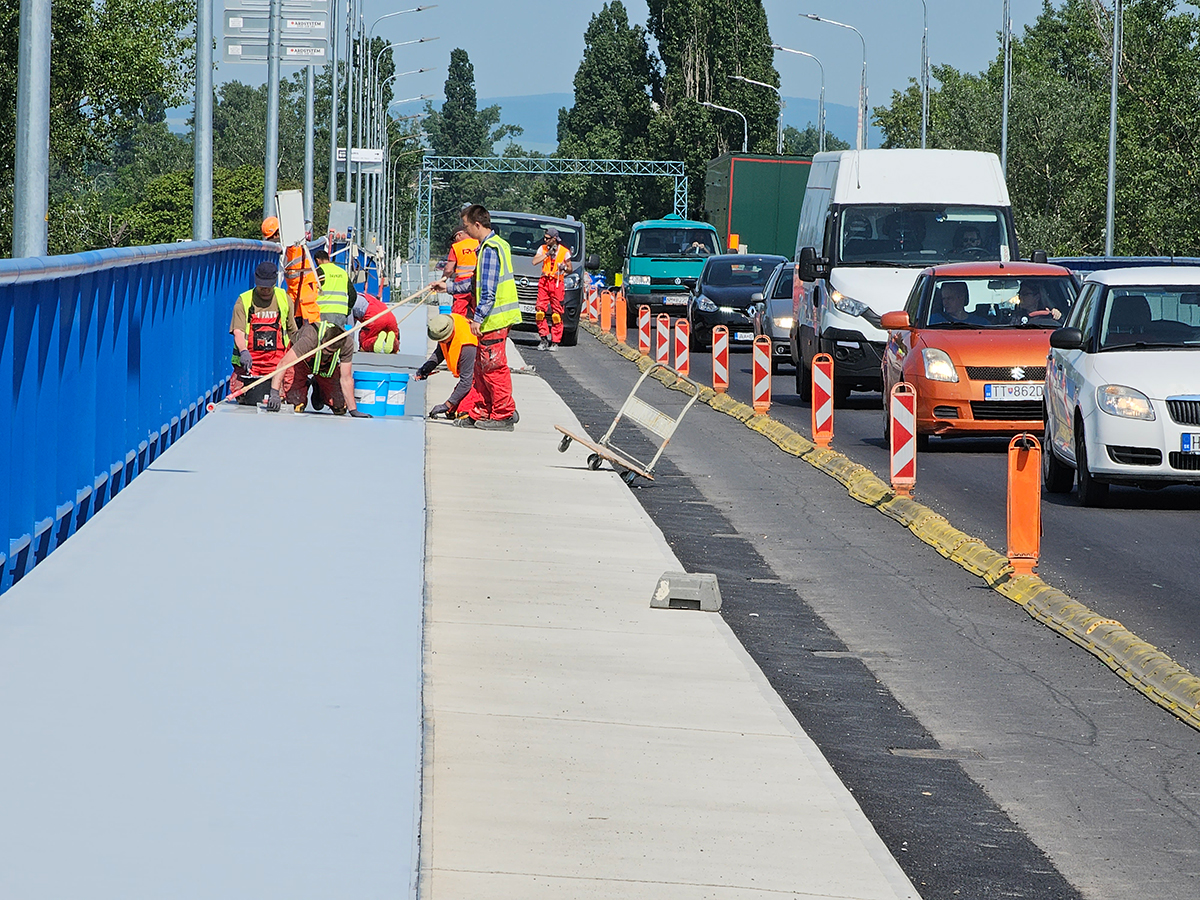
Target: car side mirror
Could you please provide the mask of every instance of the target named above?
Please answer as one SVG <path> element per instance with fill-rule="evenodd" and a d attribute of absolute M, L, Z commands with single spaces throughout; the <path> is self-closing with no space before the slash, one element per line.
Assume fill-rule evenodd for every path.
<path fill-rule="evenodd" d="M 762 301 L 764 298 L 763 292 L 756 292 L 751 295 L 751 301 L 754 302 Z"/>
<path fill-rule="evenodd" d="M 881 325 L 884 330 L 905 330 L 910 328 L 911 326 L 908 314 L 904 311 L 894 311 L 885 313 L 881 316 Z"/>
<path fill-rule="evenodd" d="M 593 253 L 587 257 L 585 268 L 590 271 L 596 271 L 600 269 L 601 263 L 598 254 Z"/>
<path fill-rule="evenodd" d="M 1065 327 L 1056 330 L 1050 334 L 1049 341 L 1051 347 L 1064 350 L 1074 350 L 1081 349 L 1083 345 L 1083 339 L 1080 329 L 1072 327 Z"/>
<path fill-rule="evenodd" d="M 828 274 L 828 262 L 818 257 L 815 247 L 806 247 L 801 249 L 797 263 L 797 267 L 800 280 L 808 282 L 814 281 L 819 277 Z"/>

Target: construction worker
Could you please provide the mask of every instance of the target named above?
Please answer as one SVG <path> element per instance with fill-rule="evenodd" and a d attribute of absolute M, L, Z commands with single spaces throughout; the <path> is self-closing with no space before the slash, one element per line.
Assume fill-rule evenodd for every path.
<path fill-rule="evenodd" d="M 471 320 L 471 330 L 479 339 L 473 384 L 480 397 L 467 416 L 458 418 L 456 425 L 492 430 L 512 431 L 518 417 L 512 393 L 511 374 L 508 367 L 506 344 L 510 327 L 522 321 L 513 271 L 510 246 L 492 230 L 489 211 L 476 203 L 462 213 L 463 230 L 480 244 L 476 269 L 471 281 L 461 280 L 455 282 L 453 293 L 463 293 L 472 282 L 475 307 Z M 446 291 L 445 280 L 430 284 L 430 290 Z"/>
<path fill-rule="evenodd" d="M 284 274 L 288 293 L 299 321 L 315 323 L 320 319 L 316 301 L 320 289 L 313 260 L 305 243 L 299 242 L 283 249 Z M 264 240 L 280 244 L 280 224 L 277 217 L 271 216 L 263 220 L 261 228 Z"/>
<path fill-rule="evenodd" d="M 372 295 L 359 294 L 353 310 L 353 318 L 358 321 L 368 322 L 359 331 L 359 349 L 365 352 L 386 353 L 399 353 L 399 333 L 397 320 L 382 301 Z"/>
<path fill-rule="evenodd" d="M 479 397 L 473 385 L 479 338 L 473 333 L 470 320 L 459 314 L 453 313 L 449 315 L 439 314 L 430 317 L 427 326 L 428 337 L 438 343 L 432 355 L 417 371 L 414 377 L 419 381 L 429 377 L 444 359 L 451 374 L 457 378 L 458 382 L 446 401 L 435 406 L 430 410 L 429 417 L 436 418 L 439 414 L 451 419 L 469 415 Z"/>
<path fill-rule="evenodd" d="M 461 229 L 455 233 L 443 273 L 448 282 L 452 285 L 461 281 L 467 283 L 474 273 L 477 261 L 479 243 Z M 472 308 L 473 294 L 469 291 L 459 294 L 452 294 L 452 313 L 470 318 L 473 312 Z"/>
<path fill-rule="evenodd" d="M 540 339 L 537 350 L 556 350 L 561 341 L 563 333 L 564 292 L 565 277 L 573 270 L 570 260 L 570 250 L 561 243 L 558 230 L 552 226 L 545 229 L 543 242 L 531 261 L 535 265 L 542 264 L 542 271 L 538 282 L 535 318 Z"/>
<path fill-rule="evenodd" d="M 282 365 L 294 364 L 294 368 L 311 370 L 317 390 L 313 397 L 315 409 L 322 407 L 321 396 L 336 415 L 343 415 L 348 411 L 352 417 L 371 418 L 370 414 L 357 409 L 354 398 L 352 360 L 355 338 L 345 330 L 353 297 L 357 296 L 345 270 L 331 262 L 326 251 L 319 249 L 313 253 L 322 290 L 317 299 L 321 319 L 315 324 L 305 322 L 281 361 Z M 277 411 L 281 406 L 282 372 L 277 372 L 272 384 L 267 404 L 268 410 Z M 296 360 L 315 350 L 316 354 L 302 362 Z M 326 346 L 321 346 L 336 338 L 341 333 L 341 338 Z"/>
<path fill-rule="evenodd" d="M 235 347 L 232 360 L 234 372 L 230 382 L 230 393 L 240 391 L 245 384 L 274 371 L 297 336 L 297 326 L 287 293 L 276 285 L 279 270 L 274 262 L 262 262 L 255 270 L 254 287 L 242 293 L 234 304 L 230 327 Z M 260 387 L 238 396 L 238 403 L 252 406 L 265 398 L 270 388 L 265 381 Z M 290 396 L 296 393 L 294 372 L 289 368 L 280 382 L 282 391 Z M 298 394 L 303 397 L 305 381 L 301 380 Z"/>

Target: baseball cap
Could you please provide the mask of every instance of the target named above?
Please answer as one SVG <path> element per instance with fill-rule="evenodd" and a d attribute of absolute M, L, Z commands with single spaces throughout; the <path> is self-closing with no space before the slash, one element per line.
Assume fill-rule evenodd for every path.
<path fill-rule="evenodd" d="M 277 282 L 277 267 L 275 263 L 268 261 L 264 261 L 258 265 L 254 273 L 255 287 L 274 287 Z"/>
<path fill-rule="evenodd" d="M 451 316 L 443 314 L 437 314 L 430 317 L 427 324 L 427 333 L 430 339 L 436 341 L 443 341 L 450 337 L 454 330 L 454 324 Z"/>
<path fill-rule="evenodd" d="M 544 232 L 548 236 L 556 238 L 559 237 L 559 233 L 556 227 L 550 226 L 545 229 Z"/>

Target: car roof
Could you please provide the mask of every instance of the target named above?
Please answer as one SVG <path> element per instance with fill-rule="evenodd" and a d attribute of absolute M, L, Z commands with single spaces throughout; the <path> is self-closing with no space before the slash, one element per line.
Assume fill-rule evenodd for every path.
<path fill-rule="evenodd" d="M 711 229 L 715 231 L 715 227 L 708 222 L 684 219 L 676 214 L 670 214 L 662 218 L 653 220 L 644 220 L 633 224 L 632 229 L 636 230 L 647 227 L 701 227 Z"/>
<path fill-rule="evenodd" d="M 1070 276 L 1070 271 L 1063 266 L 1017 261 L 1002 263 L 995 261 L 985 262 L 954 263 L 929 267 L 921 274 L 933 274 L 939 277 L 991 277 Z"/>
<path fill-rule="evenodd" d="M 776 265 L 788 262 L 787 258 L 782 256 L 769 254 L 734 254 L 723 254 L 713 255 L 706 258 L 709 261 L 718 261 L 741 262 L 751 261 L 758 262 L 768 262 L 773 261 Z"/>
<path fill-rule="evenodd" d="M 1113 286 L 1168 285 L 1193 286 L 1200 285 L 1200 271 L 1194 266 L 1158 266 L 1099 270 L 1092 272 L 1084 279 L 1085 283 L 1090 282 Z"/>
<path fill-rule="evenodd" d="M 583 230 L 583 223 L 579 220 L 572 218 L 561 218 L 534 213 L 506 211 L 490 211 L 490 217 L 498 217 L 519 218 L 547 224 L 560 226 L 574 230 Z"/>

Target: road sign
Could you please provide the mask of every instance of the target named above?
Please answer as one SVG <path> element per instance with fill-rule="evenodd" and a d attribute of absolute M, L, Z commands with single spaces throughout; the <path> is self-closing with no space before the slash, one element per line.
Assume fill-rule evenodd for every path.
<path fill-rule="evenodd" d="M 902 496 L 911 496 L 916 479 L 916 429 L 915 410 L 916 396 L 914 387 L 906 382 L 898 382 L 891 390 L 888 414 L 890 418 L 889 430 L 891 483 L 895 494 Z"/>
<path fill-rule="evenodd" d="M 643 356 L 649 357 L 650 353 L 650 334 L 651 312 L 649 306 L 645 305 L 639 305 L 638 310 L 638 335 L 639 353 Z"/>
<path fill-rule="evenodd" d="M 675 321 L 675 367 L 677 372 L 685 377 L 690 374 L 690 334 L 688 322 L 684 317 Z"/>
<path fill-rule="evenodd" d="M 303 65 L 325 62 L 329 57 L 327 41 L 317 39 L 281 38 L 280 64 Z M 223 40 L 222 61 L 230 63 L 266 63 L 268 59 L 268 39 L 264 37 L 233 37 L 225 36 Z"/>
<path fill-rule="evenodd" d="M 712 330 L 712 368 L 713 390 L 718 394 L 727 392 L 729 384 L 729 365 L 728 361 L 729 349 L 729 341 L 728 328 L 723 325 L 715 325 Z"/>
<path fill-rule="evenodd" d="M 224 37 L 254 37 L 265 38 L 269 37 L 269 10 L 264 9 L 227 8 L 224 12 Z M 281 38 L 285 40 L 296 37 L 327 40 L 329 31 L 327 10 L 316 11 L 284 12 L 281 17 Z"/>
<path fill-rule="evenodd" d="M 325 11 L 327 15 L 330 8 L 330 0 L 281 0 L 281 12 L 285 16 L 295 13 L 317 12 Z M 241 8 L 259 10 L 269 10 L 271 0 L 238 0 L 237 7 Z"/>
<path fill-rule="evenodd" d="M 834 360 L 829 354 L 819 353 L 814 357 L 812 365 L 812 429 L 814 442 L 820 447 L 829 447 L 833 436 L 833 380 Z"/>
<path fill-rule="evenodd" d="M 752 403 L 756 415 L 765 415 L 769 410 L 771 402 L 771 377 L 772 373 L 771 358 L 772 343 L 770 337 L 760 334 L 754 341 L 752 355 Z"/>
<path fill-rule="evenodd" d="M 670 344 L 669 339 L 671 324 L 669 314 L 663 313 L 656 317 L 656 331 L 655 360 L 662 365 L 669 365 Z"/>

